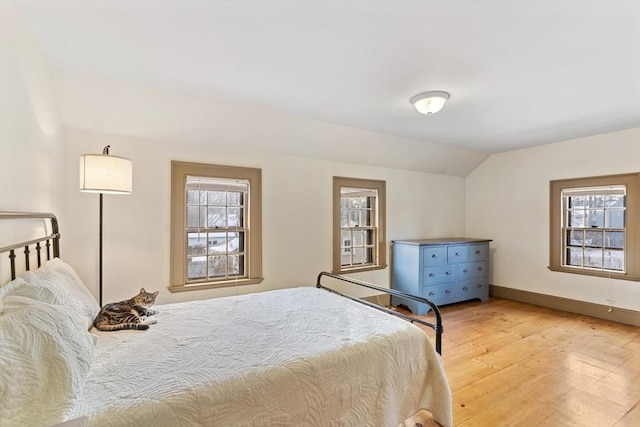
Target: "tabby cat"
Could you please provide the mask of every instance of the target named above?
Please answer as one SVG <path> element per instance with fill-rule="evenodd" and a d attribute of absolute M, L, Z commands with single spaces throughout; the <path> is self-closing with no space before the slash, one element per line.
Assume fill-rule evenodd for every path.
<path fill-rule="evenodd" d="M 157 313 L 157 311 L 149 308 L 154 304 L 159 291 L 152 293 L 146 292 L 144 288 L 141 288 L 140 293 L 130 299 L 114 303 L 109 303 L 102 307 L 94 322 L 94 326 L 101 331 L 112 331 L 128 329 L 143 330 L 148 329 L 149 325 L 157 323 L 157 319 L 147 319 L 147 316 L 151 316 Z"/>

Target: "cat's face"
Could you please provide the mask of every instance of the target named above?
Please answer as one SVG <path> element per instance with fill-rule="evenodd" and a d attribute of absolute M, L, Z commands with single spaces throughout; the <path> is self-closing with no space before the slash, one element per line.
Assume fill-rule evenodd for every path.
<path fill-rule="evenodd" d="M 145 307 L 151 307 L 155 302 L 156 298 L 160 291 L 157 291 L 152 293 L 146 292 L 144 288 L 141 288 L 140 293 L 135 296 L 135 303 Z"/>

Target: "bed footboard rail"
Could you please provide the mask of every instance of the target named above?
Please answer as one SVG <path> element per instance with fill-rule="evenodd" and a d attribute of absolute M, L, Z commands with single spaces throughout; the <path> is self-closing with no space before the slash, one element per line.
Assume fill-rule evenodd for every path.
<path fill-rule="evenodd" d="M 332 292 L 352 300 L 404 319 L 412 323 L 418 323 L 427 326 L 435 331 L 435 348 L 438 354 L 442 355 L 442 337 L 443 329 L 441 313 L 436 305 L 428 299 L 409 294 L 393 289 L 380 287 L 364 281 L 327 272 L 320 272 L 317 278 L 316 287 Z M 321 279 L 324 275 L 331 278 L 361 286 L 391 295 L 413 300 L 430 306 L 435 316 L 436 320 L 435 324 L 413 317 L 404 314 L 350 295 L 345 294 L 321 284 Z"/>
<path fill-rule="evenodd" d="M 16 249 L 24 249 L 24 266 L 26 271 L 31 270 L 30 262 L 31 246 L 36 251 L 37 261 L 37 267 L 42 266 L 42 257 L 41 252 L 43 249 L 41 243 L 45 242 L 44 249 L 46 256 L 46 261 L 60 256 L 59 242 L 60 236 L 57 218 L 54 214 L 48 213 L 0 212 L 0 220 L 42 219 L 44 222 L 49 221 L 51 233 L 35 239 L 20 242 L 6 246 L 0 248 L 0 254 L 8 252 L 9 256 L 11 273 L 11 280 L 16 279 L 16 265 L 15 261 L 16 255 Z"/>

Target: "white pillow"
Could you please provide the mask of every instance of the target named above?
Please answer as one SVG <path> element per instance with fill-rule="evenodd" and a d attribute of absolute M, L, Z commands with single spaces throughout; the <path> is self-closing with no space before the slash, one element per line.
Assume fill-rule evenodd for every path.
<path fill-rule="evenodd" d="M 40 301 L 52 304 L 68 306 L 79 318 L 83 319 L 86 324 L 87 329 L 91 328 L 92 324 L 100 309 L 98 303 L 71 266 L 70 266 L 58 258 L 54 258 L 46 263 L 38 269 L 34 271 L 25 272 L 19 276 L 32 286 L 48 288 L 50 294 L 44 292 L 36 296 L 33 289 L 23 288 L 21 294 Z"/>
<path fill-rule="evenodd" d="M 34 425 L 50 425 L 64 420 L 72 409 L 75 402 L 80 396 L 90 369 L 95 347 L 91 334 L 87 331 L 83 322 L 79 322 L 66 306 L 49 304 L 9 292 L 2 296 L 3 311 L 0 315 L 0 415 L 3 427 Z M 18 280 L 15 290 L 22 288 Z"/>
<path fill-rule="evenodd" d="M 37 283 L 27 282 L 23 279 L 23 276 L 19 276 L 14 280 L 4 285 L 0 285 L 0 304 L 3 297 L 8 294 L 17 295 L 54 305 L 66 305 L 69 298 L 69 293 L 64 289 L 63 285 L 54 283 L 52 286 L 42 286 Z M 2 311 L 0 305 L 0 312 Z"/>

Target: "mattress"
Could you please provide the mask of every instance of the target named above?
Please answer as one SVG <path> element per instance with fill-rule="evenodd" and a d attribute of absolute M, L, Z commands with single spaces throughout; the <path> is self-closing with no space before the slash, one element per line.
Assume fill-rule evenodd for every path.
<path fill-rule="evenodd" d="M 303 287 L 230 297 L 156 306 L 158 323 L 146 331 L 95 332 L 99 336 L 92 366 L 80 400 L 75 406 L 71 418 L 87 416 L 89 426 L 151 425 L 160 426 L 395 426 L 420 409 L 430 410 L 437 421 L 445 427 L 452 425 L 451 396 L 441 360 L 424 332 L 410 323 L 320 289 Z"/>

